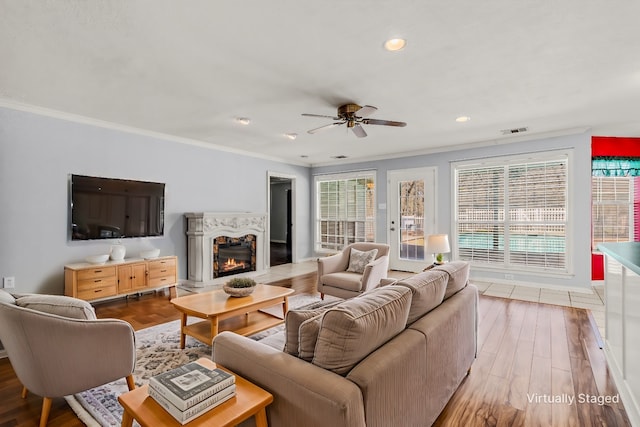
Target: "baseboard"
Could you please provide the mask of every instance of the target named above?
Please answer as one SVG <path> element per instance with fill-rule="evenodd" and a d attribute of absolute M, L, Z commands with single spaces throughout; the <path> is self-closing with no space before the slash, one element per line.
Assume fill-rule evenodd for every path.
<path fill-rule="evenodd" d="M 5 349 L 1 349 L 3 350 L 0 350 L 0 359 L 5 358 L 9 357 L 8 356 L 8 355 Z"/>

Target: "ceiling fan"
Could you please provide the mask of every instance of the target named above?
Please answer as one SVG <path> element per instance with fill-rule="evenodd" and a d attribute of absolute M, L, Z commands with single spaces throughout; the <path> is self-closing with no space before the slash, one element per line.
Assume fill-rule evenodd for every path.
<path fill-rule="evenodd" d="M 325 130 L 345 124 L 350 128 L 357 137 L 361 138 L 368 136 L 361 124 L 401 127 L 407 126 L 405 122 L 371 119 L 366 117 L 378 110 L 376 107 L 367 105 L 361 106 L 349 103 L 338 107 L 337 116 L 332 116 L 302 113 L 302 116 L 312 117 L 329 118 L 335 122 L 307 131 L 310 135 Z"/>

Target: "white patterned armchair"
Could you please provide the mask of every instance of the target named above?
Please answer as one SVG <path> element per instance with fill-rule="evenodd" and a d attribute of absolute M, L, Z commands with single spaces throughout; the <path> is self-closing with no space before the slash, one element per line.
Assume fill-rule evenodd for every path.
<path fill-rule="evenodd" d="M 351 244 L 344 248 L 342 252 L 334 255 L 318 259 L 318 278 L 317 287 L 323 299 L 325 294 L 331 295 L 342 298 L 352 298 L 368 290 L 379 286 L 381 281 L 387 277 L 389 261 L 389 244 L 360 242 Z"/>

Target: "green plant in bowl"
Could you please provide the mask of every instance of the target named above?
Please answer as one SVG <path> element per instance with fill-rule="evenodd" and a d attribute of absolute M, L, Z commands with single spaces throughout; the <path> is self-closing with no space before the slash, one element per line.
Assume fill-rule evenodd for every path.
<path fill-rule="evenodd" d="M 223 290 L 229 295 L 233 297 L 242 297 L 250 295 L 254 290 L 256 286 L 256 282 L 250 278 L 242 277 L 240 278 L 233 278 L 226 282 L 223 286 Z"/>
<path fill-rule="evenodd" d="M 256 281 L 250 278 L 246 278 L 242 277 L 243 278 L 234 278 L 230 279 L 227 283 L 228 286 L 234 288 L 246 288 L 254 286 L 256 286 Z"/>

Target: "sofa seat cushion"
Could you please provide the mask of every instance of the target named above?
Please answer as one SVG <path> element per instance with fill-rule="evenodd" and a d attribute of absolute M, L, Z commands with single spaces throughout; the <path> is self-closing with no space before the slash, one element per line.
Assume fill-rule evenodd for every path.
<path fill-rule="evenodd" d="M 469 274 L 469 263 L 462 261 L 453 261 L 434 267 L 431 271 L 443 271 L 447 273 L 449 277 L 448 279 L 447 288 L 445 292 L 444 299 L 445 300 L 461 290 L 468 284 Z"/>
<path fill-rule="evenodd" d="M 322 282 L 325 286 L 329 286 L 357 292 L 362 289 L 362 275 L 357 273 L 344 271 L 334 273 L 326 274 L 322 276 Z"/>
<path fill-rule="evenodd" d="M 312 362 L 313 364 L 341 375 L 345 375 L 358 363 L 375 350 L 402 331 L 405 327 L 409 312 L 412 294 L 408 288 L 394 285 L 374 289 L 354 298 L 344 301 L 338 306 L 330 309 L 322 315 L 321 322 Z"/>
<path fill-rule="evenodd" d="M 445 271 L 438 271 L 428 270 L 397 282 L 397 286 L 404 286 L 410 289 L 412 293 L 412 300 L 407 323 L 410 324 L 417 320 L 424 315 L 442 303 L 447 287 L 449 276 Z"/>
<path fill-rule="evenodd" d="M 16 300 L 15 299 L 11 294 L 5 291 L 0 289 L 0 302 L 14 305 Z"/>
<path fill-rule="evenodd" d="M 94 320 L 96 317 L 94 308 L 86 301 L 66 296 L 54 295 L 24 294 L 26 295 L 21 295 L 16 298 L 16 305 L 38 311 L 70 318 Z"/>

